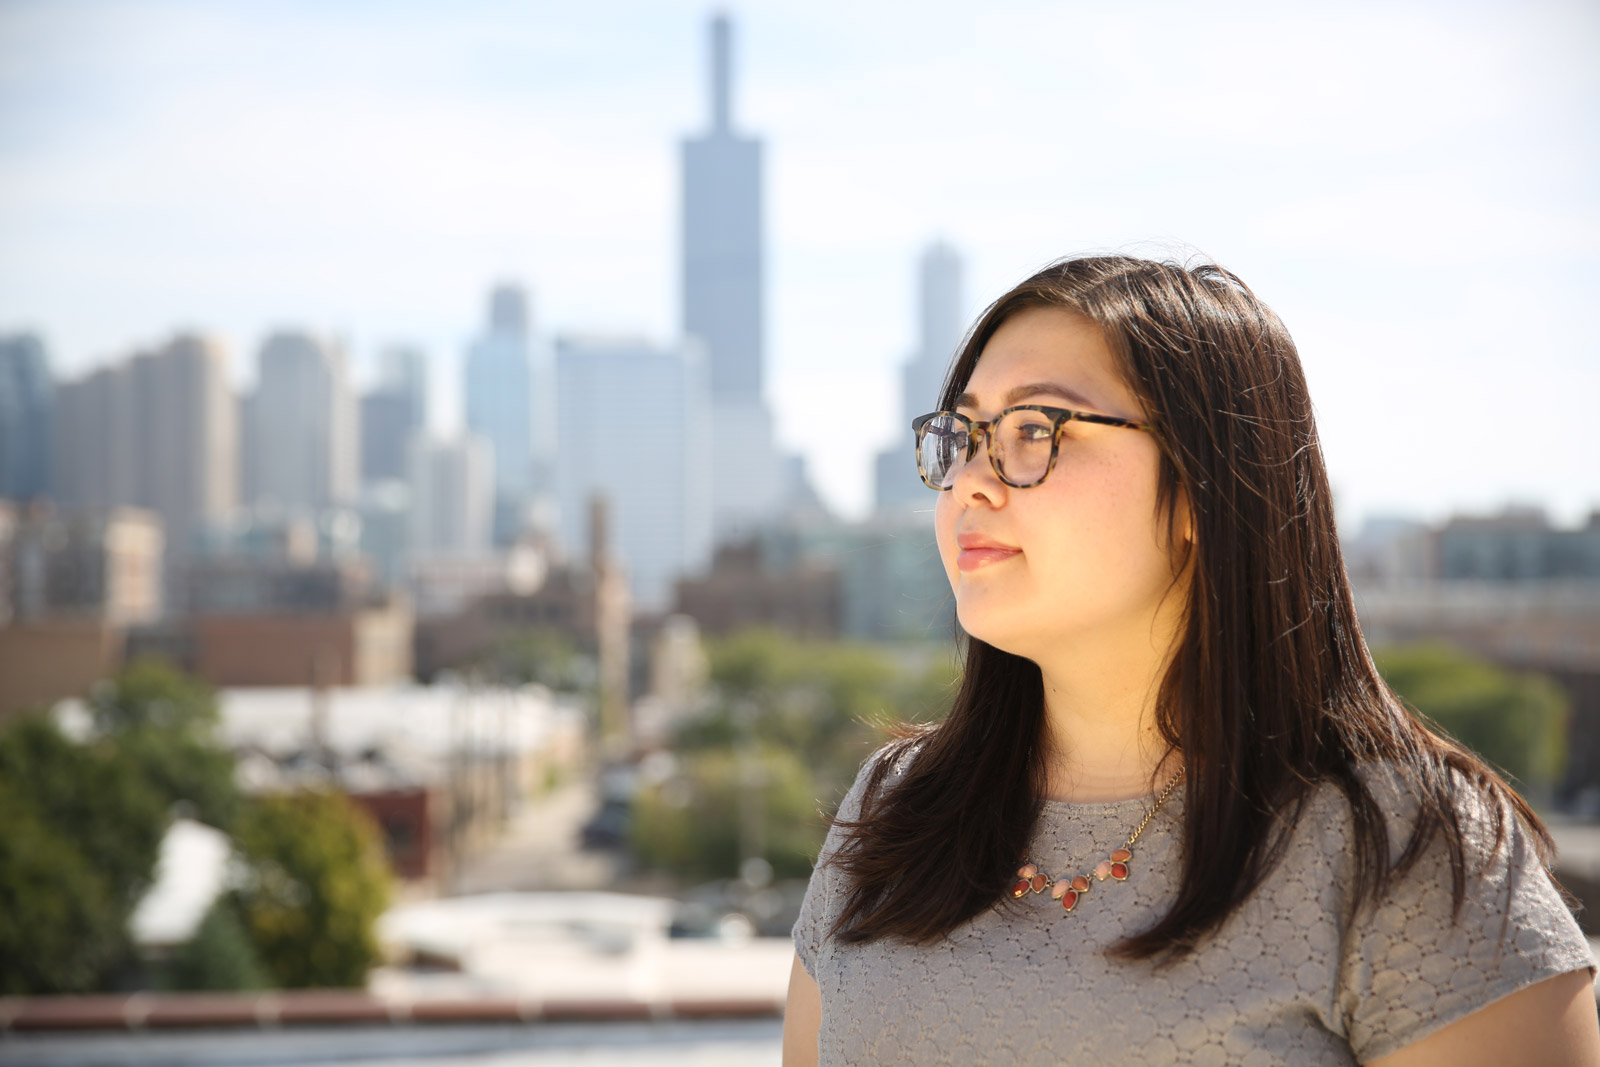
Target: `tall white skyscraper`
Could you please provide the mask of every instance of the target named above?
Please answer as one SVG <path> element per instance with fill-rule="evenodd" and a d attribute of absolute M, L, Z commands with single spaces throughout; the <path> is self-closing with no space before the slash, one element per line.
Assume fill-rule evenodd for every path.
<path fill-rule="evenodd" d="M 911 419 L 937 408 L 940 388 L 964 333 L 962 294 L 963 262 L 959 253 L 947 243 L 935 242 L 925 249 L 919 261 L 917 275 L 917 344 L 901 368 L 901 408 L 892 445 L 877 456 L 875 484 L 876 507 L 881 512 L 931 507 L 931 495 L 916 473 Z"/>
<path fill-rule="evenodd" d="M 238 430 L 225 350 L 213 339 L 183 334 L 162 347 L 59 386 L 54 441 L 56 496 L 66 508 L 99 513 L 126 506 L 150 509 L 161 517 L 169 564 L 189 554 L 206 528 L 229 519 L 237 503 Z M 168 573 L 177 579 L 180 568 L 168 567 Z"/>
<path fill-rule="evenodd" d="M 492 448 L 483 437 L 469 433 L 453 441 L 438 441 L 424 436 L 413 439 L 410 446 L 411 520 L 410 552 L 414 558 L 437 556 L 469 557 L 489 554 L 492 548 L 492 525 L 494 505 L 494 461 Z"/>
<path fill-rule="evenodd" d="M 649 610 L 668 605 L 674 578 L 709 561 L 711 544 L 708 398 L 702 354 L 695 343 L 665 349 L 638 340 L 562 339 L 556 346 L 557 388 L 562 401 L 557 421 L 558 456 L 556 484 L 563 542 L 571 552 L 586 543 L 589 503 L 598 493 L 608 500 L 613 547 L 629 576 L 635 603 Z"/>
<path fill-rule="evenodd" d="M 254 468 L 250 479 L 254 503 L 288 512 L 308 513 L 355 503 L 359 481 L 359 448 L 358 405 L 351 385 L 347 358 L 341 345 L 300 332 L 286 331 L 272 334 L 259 350 L 257 385 L 248 409 L 252 442 L 249 450 Z"/>
<path fill-rule="evenodd" d="M 774 516 L 781 501 L 783 478 L 764 395 L 764 269 L 761 140 L 736 133 L 732 126 L 731 26 L 721 14 L 711 22 L 710 128 L 682 144 L 682 289 L 683 331 L 705 346 L 712 404 L 713 468 L 712 508 L 715 534 L 720 539 L 748 531 Z"/>

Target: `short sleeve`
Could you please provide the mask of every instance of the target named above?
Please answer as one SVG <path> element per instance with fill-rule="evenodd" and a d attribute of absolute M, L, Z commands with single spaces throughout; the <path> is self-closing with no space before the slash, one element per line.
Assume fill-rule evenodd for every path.
<path fill-rule="evenodd" d="M 793 932 L 796 953 L 809 975 L 816 979 L 815 963 L 821 950 L 822 941 L 837 909 L 835 888 L 839 875 L 826 861 L 839 848 L 845 833 L 837 824 L 829 829 L 811 876 Z M 859 817 L 862 798 L 872 770 L 886 750 L 880 749 L 864 762 L 853 784 L 841 802 L 836 815 L 837 820 L 852 821 Z"/>
<path fill-rule="evenodd" d="M 1468 864 L 1465 897 L 1458 921 L 1452 921 L 1452 879 L 1445 843 L 1437 837 L 1415 865 L 1377 901 L 1358 912 L 1345 936 L 1337 996 L 1352 1051 L 1364 1063 L 1396 1051 L 1507 995 L 1551 977 L 1595 966 L 1586 940 L 1539 857 L 1531 837 L 1510 812 L 1505 813 L 1506 836 L 1495 851 L 1493 818 L 1471 790 L 1461 787 L 1462 824 Z M 1398 837 L 1397 829 L 1411 820 L 1391 818 L 1391 837 Z M 1397 794 L 1376 788 L 1380 802 Z M 1410 806 L 1399 800 L 1385 808 Z"/>

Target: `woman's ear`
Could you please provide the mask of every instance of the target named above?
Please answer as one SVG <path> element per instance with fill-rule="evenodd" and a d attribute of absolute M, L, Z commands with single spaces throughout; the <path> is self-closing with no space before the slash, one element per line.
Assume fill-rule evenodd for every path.
<path fill-rule="evenodd" d="M 1176 492 L 1176 498 L 1172 518 L 1172 528 L 1179 531 L 1186 547 L 1192 547 L 1196 539 L 1196 532 L 1193 512 L 1189 504 L 1187 495 L 1180 487 Z"/>

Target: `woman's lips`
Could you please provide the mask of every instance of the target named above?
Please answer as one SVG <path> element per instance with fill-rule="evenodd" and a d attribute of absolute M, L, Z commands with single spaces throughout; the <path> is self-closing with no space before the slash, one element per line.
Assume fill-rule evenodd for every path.
<path fill-rule="evenodd" d="M 957 561 L 959 569 L 963 571 L 971 571 L 1021 555 L 1019 549 L 990 546 L 963 548 L 958 554 Z"/>

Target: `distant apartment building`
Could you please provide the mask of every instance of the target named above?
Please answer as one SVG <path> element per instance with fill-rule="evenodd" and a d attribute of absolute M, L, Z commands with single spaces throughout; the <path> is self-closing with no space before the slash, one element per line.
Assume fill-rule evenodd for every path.
<path fill-rule="evenodd" d="M 36 335 L 24 333 L 0 337 L 0 499 L 27 500 L 48 494 L 51 488 L 52 413 L 54 404 L 54 385 L 44 344 Z"/>
<path fill-rule="evenodd" d="M 280 331 L 269 336 L 258 351 L 256 387 L 248 403 L 249 467 L 246 478 L 249 503 L 285 514 L 309 514 L 356 502 L 359 477 L 359 407 L 353 392 L 345 351 L 339 343 L 296 331 Z"/>
<path fill-rule="evenodd" d="M 1600 512 L 1591 513 L 1583 524 L 1570 528 L 1555 527 L 1541 509 L 1511 508 L 1492 516 L 1455 516 L 1436 526 L 1396 519 L 1374 520 L 1344 543 L 1362 629 L 1373 646 L 1443 640 L 1511 669 L 1541 672 L 1557 681 L 1571 699 L 1567 773 L 1561 796 L 1600 795 Z"/>
<path fill-rule="evenodd" d="M 372 562 L 376 578 L 387 587 L 397 589 L 406 587 L 411 562 L 412 490 L 410 485 L 397 480 L 386 480 L 365 485 L 355 513 L 359 523 L 359 551 Z"/>
<path fill-rule="evenodd" d="M 229 518 L 237 503 L 238 410 L 229 383 L 226 353 L 216 341 L 193 335 L 181 335 L 160 348 L 98 370 L 58 388 L 53 437 L 54 495 L 64 512 L 103 513 L 122 507 L 145 508 L 159 516 L 164 533 L 169 608 L 182 606 L 174 581 L 209 530 Z"/>
<path fill-rule="evenodd" d="M 427 431 L 427 360 L 420 351 L 405 346 L 386 349 L 380 356 L 380 380 L 360 399 L 361 479 L 363 486 L 407 479 L 410 446 L 413 439 Z"/>
<path fill-rule="evenodd" d="M 162 565 L 164 537 L 159 517 L 147 511 L 120 509 L 101 514 L 64 512 L 42 502 L 24 506 L 0 500 L 0 626 L 57 617 L 92 618 L 119 626 L 154 621 L 162 612 Z"/>
<path fill-rule="evenodd" d="M 1357 586 L 1373 588 L 1435 582 L 1458 583 L 1600 583 L 1600 511 L 1592 512 L 1581 526 L 1557 528 L 1541 508 L 1511 507 L 1493 515 L 1457 515 L 1436 526 L 1398 517 L 1371 518 L 1354 534 L 1343 539 L 1343 547 L 1352 580 Z"/>
<path fill-rule="evenodd" d="M 835 638 L 842 632 L 844 615 L 842 582 L 838 567 L 829 561 L 795 559 L 780 563 L 770 558 L 771 552 L 758 537 L 747 541 L 718 545 L 712 565 L 702 574 L 684 577 L 676 583 L 674 611 L 695 621 L 703 632 L 719 636 L 750 627 L 774 627 L 803 638 Z"/>
<path fill-rule="evenodd" d="M 1492 517 L 1454 517 L 1435 532 L 1434 561 L 1441 581 L 1537 582 L 1600 581 L 1600 511 L 1591 513 L 1585 525 L 1572 529 L 1555 528 L 1541 509 L 1517 508 Z"/>
<path fill-rule="evenodd" d="M 127 628 L 156 620 L 162 613 L 164 536 L 159 518 L 150 512 L 122 508 L 102 515 L 61 512 L 41 502 L 21 506 L 0 501 L 0 715 L 82 694 L 121 665 Z"/>
<path fill-rule="evenodd" d="M 667 606 L 674 579 L 707 563 L 711 547 L 711 457 L 704 369 L 697 346 L 662 347 L 641 341 L 567 337 L 557 343 L 558 390 L 562 400 L 557 425 L 559 463 L 556 482 L 562 540 L 569 550 L 586 543 L 591 501 L 601 495 L 609 502 L 611 544 L 630 580 L 634 601 L 649 610 Z"/>
<path fill-rule="evenodd" d="M 410 512 L 410 554 L 413 560 L 444 557 L 471 558 L 487 555 L 494 549 L 495 477 L 495 452 L 487 439 L 470 433 L 446 442 L 420 436 L 412 440 L 409 454 Z"/>
<path fill-rule="evenodd" d="M 312 560 L 233 555 L 197 561 L 189 571 L 191 613 L 186 624 L 191 671 L 217 686 L 343 686 L 387 683 L 411 677 L 414 618 L 408 603 L 374 587 L 367 564 L 359 559 L 320 558 Z"/>
<path fill-rule="evenodd" d="M 746 626 L 771 626 L 805 637 L 835 636 L 874 641 L 943 642 L 953 636 L 953 602 L 931 530 L 918 517 L 888 513 L 854 524 L 823 521 L 768 528 L 744 544 L 720 546 L 714 566 L 677 583 L 674 610 L 694 619 L 708 633 L 724 633 Z"/>

